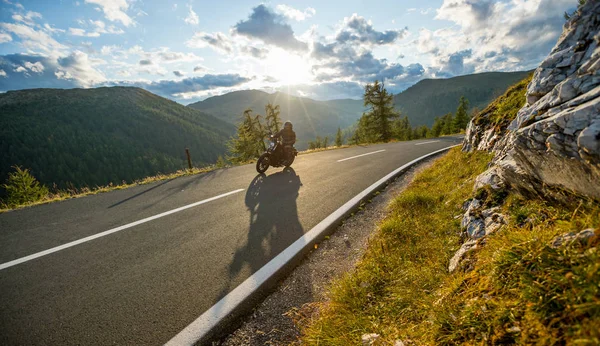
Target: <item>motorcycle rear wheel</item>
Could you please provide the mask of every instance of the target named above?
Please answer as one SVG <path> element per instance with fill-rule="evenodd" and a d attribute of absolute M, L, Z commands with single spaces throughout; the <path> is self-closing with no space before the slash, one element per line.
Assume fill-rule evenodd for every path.
<path fill-rule="evenodd" d="M 267 153 L 265 153 L 261 155 L 257 161 L 256 166 L 256 168 L 257 172 L 262 174 L 263 173 L 268 169 L 269 165 L 270 158 L 268 157 L 271 156 Z"/>
<path fill-rule="evenodd" d="M 288 168 L 291 166 L 294 161 L 295 157 L 296 156 L 292 154 L 290 159 L 286 162 L 285 167 Z"/>

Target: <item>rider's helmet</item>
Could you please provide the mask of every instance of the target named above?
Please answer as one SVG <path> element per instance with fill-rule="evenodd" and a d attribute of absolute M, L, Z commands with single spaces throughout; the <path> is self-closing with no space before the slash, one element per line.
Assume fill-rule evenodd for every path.
<path fill-rule="evenodd" d="M 284 129 L 287 129 L 292 130 L 293 128 L 293 124 L 292 126 L 291 120 L 290 122 L 289 120 L 285 122 L 284 125 Z"/>

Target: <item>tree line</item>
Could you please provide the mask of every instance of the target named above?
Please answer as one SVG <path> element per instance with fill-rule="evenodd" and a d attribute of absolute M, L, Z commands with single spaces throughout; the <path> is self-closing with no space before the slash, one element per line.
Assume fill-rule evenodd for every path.
<path fill-rule="evenodd" d="M 394 140 L 402 141 L 426 138 L 430 138 L 457 133 L 466 128 L 470 119 L 468 112 L 469 102 L 464 96 L 460 98 L 456 114 L 449 113 L 441 117 L 436 117 L 434 123 L 431 128 L 424 126 L 412 127 L 407 116 L 403 116 L 394 108 L 393 95 L 387 91 L 383 83 L 376 81 L 372 85 L 367 83 L 363 97 L 364 105 L 369 110 L 363 114 L 356 125 L 354 130 L 348 139 L 348 144 L 357 144 L 383 142 Z M 344 139 L 340 139 L 341 133 L 339 129 L 336 138 L 336 145 L 342 145 Z M 323 140 L 318 137 L 315 143 L 322 144 Z M 324 146 L 326 147 L 327 141 L 325 136 Z"/>

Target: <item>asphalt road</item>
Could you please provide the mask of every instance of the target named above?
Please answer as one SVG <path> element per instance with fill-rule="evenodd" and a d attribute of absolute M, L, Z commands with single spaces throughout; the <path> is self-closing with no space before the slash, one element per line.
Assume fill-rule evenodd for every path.
<path fill-rule="evenodd" d="M 396 168 L 427 153 L 459 143 L 459 138 L 442 138 L 340 149 L 298 156 L 292 170 L 284 171 L 280 168 L 269 168 L 265 176 L 257 175 L 254 165 L 234 167 L 205 174 L 181 178 L 0 214 L 0 345 L 87 345 L 132 344 L 156 345 L 165 343 L 295 240 L 357 194 Z M 25 257 L 82 239 L 81 243 L 29 260 Z M 135 225 L 131 223 L 185 206 L 189 208 Z M 227 193 L 231 194 L 211 200 L 207 200 Z M 101 236 L 86 241 L 86 237 Z M 23 263 L 12 262 L 23 258 Z"/>

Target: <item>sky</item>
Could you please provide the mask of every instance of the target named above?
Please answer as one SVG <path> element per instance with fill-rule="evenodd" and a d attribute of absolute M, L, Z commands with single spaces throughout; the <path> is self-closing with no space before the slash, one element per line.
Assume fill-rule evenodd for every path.
<path fill-rule="evenodd" d="M 237 90 L 258 89 L 270 92 L 279 91 L 320 100 L 361 97 L 365 84 L 383 80 L 388 91 L 397 93 L 425 78 L 443 78 L 490 71 L 519 71 L 533 69 L 547 56 L 562 32 L 565 11 L 572 12 L 576 7 L 577 0 L 381 0 L 377 1 L 349 0 L 261 2 L 240 0 L 185 1 L 133 0 L 0 0 L 0 92 L 34 88 L 88 88 L 106 86 L 136 86 L 184 104 Z"/>

